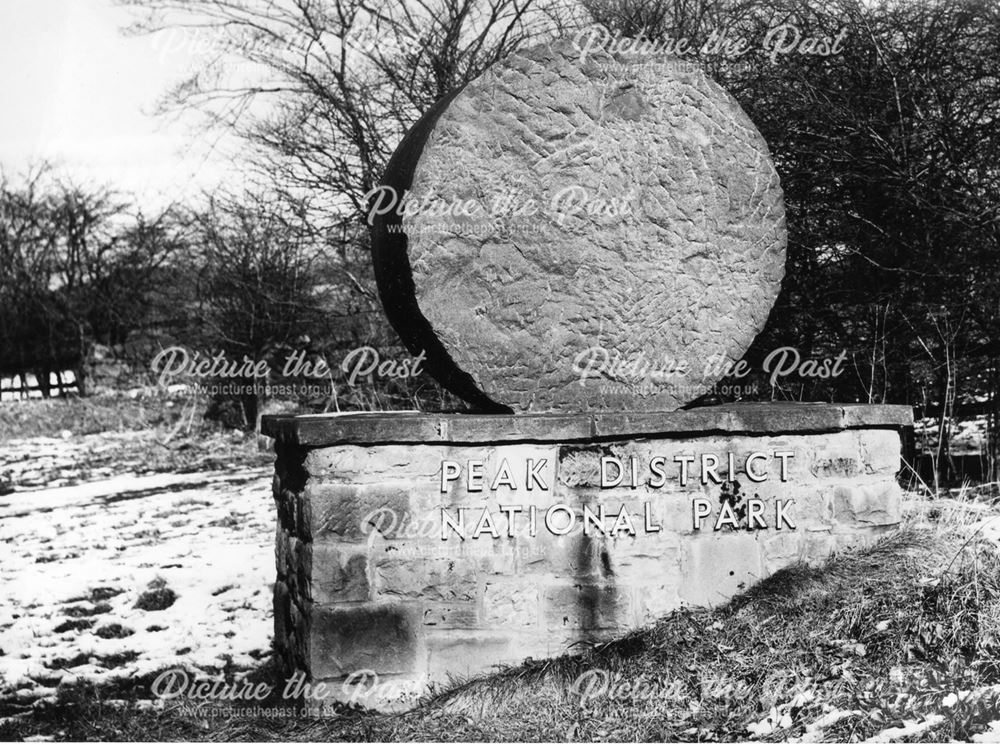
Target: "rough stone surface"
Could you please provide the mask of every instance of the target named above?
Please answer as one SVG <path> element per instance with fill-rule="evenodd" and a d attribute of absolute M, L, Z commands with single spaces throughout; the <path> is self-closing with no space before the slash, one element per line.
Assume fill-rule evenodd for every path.
<path fill-rule="evenodd" d="M 418 642 L 415 618 L 409 609 L 395 605 L 374 604 L 354 606 L 332 607 L 318 605 L 313 608 L 310 660 L 310 671 L 317 678 L 326 678 L 347 675 L 360 670 L 372 670 L 386 674 L 412 673 L 416 668 Z"/>
<path fill-rule="evenodd" d="M 441 348 L 427 348 L 428 369 L 461 396 L 482 406 L 447 369 L 449 365 L 467 374 L 486 399 L 517 412 L 640 409 L 670 411 L 695 398 L 722 377 L 717 363 L 738 361 L 766 321 L 783 279 L 786 237 L 782 191 L 765 142 L 734 99 L 696 67 L 673 59 L 651 68 L 645 61 L 595 52 L 583 59 L 571 43 L 529 49 L 493 67 L 434 112 L 434 121 L 412 173 L 408 210 L 401 216 L 413 285 L 379 283 L 387 313 L 411 350 L 424 345 L 401 311 L 400 294 L 412 293 Z M 647 377 L 615 372 L 581 379 L 577 357 L 595 346 L 627 361 L 643 356 L 661 369 L 672 361 L 686 362 L 685 374 Z M 378 266 L 388 252 L 376 251 L 376 277 L 389 270 Z M 390 232 L 375 229 L 376 242 Z"/>
<path fill-rule="evenodd" d="M 736 594 L 748 588 L 765 577 L 762 561 L 762 546 L 759 534 L 739 533 L 730 534 L 699 535 L 688 543 L 682 565 L 682 576 L 679 589 L 680 600 L 686 605 L 709 607 L 720 605 Z"/>

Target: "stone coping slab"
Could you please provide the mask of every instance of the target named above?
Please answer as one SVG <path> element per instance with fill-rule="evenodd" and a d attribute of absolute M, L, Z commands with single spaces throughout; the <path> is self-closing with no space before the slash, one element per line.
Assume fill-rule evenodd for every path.
<path fill-rule="evenodd" d="M 913 408 L 903 405 L 839 404 L 783 402 L 755 402 L 712 406 L 672 412 L 644 412 L 504 415 L 423 413 L 414 411 L 345 413 L 295 416 L 275 415 L 262 417 L 262 432 L 284 444 L 313 447 L 343 444 L 524 442 L 564 442 L 582 439 L 636 437 L 651 435 L 722 432 L 753 434 L 825 432 L 859 428 L 899 428 L 913 425 Z"/>

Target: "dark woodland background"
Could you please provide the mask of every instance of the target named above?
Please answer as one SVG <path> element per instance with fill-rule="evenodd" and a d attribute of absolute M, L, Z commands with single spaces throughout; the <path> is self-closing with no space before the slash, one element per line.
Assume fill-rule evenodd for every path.
<path fill-rule="evenodd" d="M 147 214 L 120 192 L 65 183 L 46 165 L 0 181 L 0 378 L 34 373 L 42 396 L 49 396 L 49 373 L 74 373 L 73 396 L 105 393 L 109 366 L 118 371 L 117 385 L 152 384 L 148 362 L 170 344 L 280 362 L 290 350 L 305 349 L 336 364 L 350 350 L 369 344 L 389 359 L 408 356 L 384 319 L 371 276 L 363 202 L 404 132 L 433 102 L 518 48 L 574 33 L 595 21 L 625 36 L 708 38 L 716 28 L 753 42 L 781 23 L 794 23 L 805 36 L 833 38 L 846 26 L 844 49 L 838 56 L 785 55 L 773 62 L 759 43 L 737 61 L 706 55 L 705 68 L 737 99 L 769 143 L 785 192 L 789 238 L 786 280 L 767 326 L 745 358 L 756 371 L 769 350 L 792 345 L 807 359 L 848 354 L 845 374 L 828 379 L 788 378 L 775 388 L 759 373 L 759 399 L 912 404 L 918 416 L 936 419 L 933 460 L 938 473 L 951 469 L 949 428 L 964 418 L 986 422 L 983 479 L 998 480 L 1000 308 L 1000 7 L 983 0 L 882 0 L 729 2 L 713 0 L 391 0 L 374 9 L 361 0 L 288 0 L 278 3 L 232 3 L 227 0 L 134 0 L 139 34 L 182 25 L 212 29 L 222 41 L 216 62 L 164 95 L 164 109 L 194 107 L 244 139 L 260 187 Z M 353 388 L 334 370 L 334 394 L 293 402 L 305 411 L 462 407 L 430 379 L 390 380 L 374 377 Z M 206 415 L 252 429 L 268 402 L 250 394 L 207 401 Z M 329 48 L 329 38 L 355 40 L 363 54 L 349 58 Z"/>

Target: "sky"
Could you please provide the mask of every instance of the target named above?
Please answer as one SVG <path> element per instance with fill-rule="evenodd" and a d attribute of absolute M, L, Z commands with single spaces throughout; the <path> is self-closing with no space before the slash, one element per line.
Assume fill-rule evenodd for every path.
<path fill-rule="evenodd" d="M 169 35 L 127 36 L 121 31 L 133 18 L 130 10 L 113 5 L 113 0 L 0 0 L 0 167 L 9 177 L 23 174 L 30 165 L 44 159 L 55 163 L 58 173 L 84 185 L 104 185 L 136 196 L 139 204 L 152 209 L 193 196 L 239 177 L 239 168 L 224 154 L 233 144 L 203 131 L 199 119 L 156 116 L 153 111 L 159 98 L 198 61 L 200 40 Z"/>

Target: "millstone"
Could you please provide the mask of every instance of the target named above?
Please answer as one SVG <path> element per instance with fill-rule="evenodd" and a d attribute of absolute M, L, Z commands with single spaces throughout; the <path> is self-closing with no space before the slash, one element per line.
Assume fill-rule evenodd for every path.
<path fill-rule="evenodd" d="M 376 278 L 387 315 L 411 352 L 426 354 L 426 368 L 446 387 L 483 411 L 530 411 L 673 410 L 702 394 L 722 377 L 725 365 L 739 360 L 766 321 L 783 278 L 786 239 L 782 191 L 765 142 L 735 100 L 696 67 L 671 60 L 634 59 L 592 51 L 584 60 L 571 43 L 535 48 L 506 59 L 441 102 L 415 125 L 392 157 L 383 182 L 404 200 L 394 203 L 388 187 L 372 201 L 373 249 Z"/>

